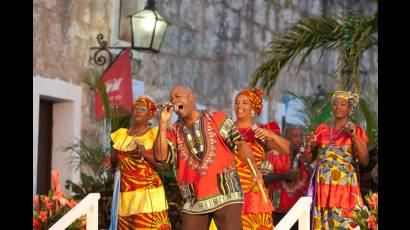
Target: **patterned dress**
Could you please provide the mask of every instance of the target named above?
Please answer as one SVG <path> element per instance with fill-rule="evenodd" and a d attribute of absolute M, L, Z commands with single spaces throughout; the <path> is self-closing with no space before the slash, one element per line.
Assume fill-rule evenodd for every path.
<path fill-rule="evenodd" d="M 175 122 L 167 131 L 168 155 L 166 162 L 175 165 L 177 169 L 177 179 L 181 194 L 185 202 L 181 212 L 192 214 L 203 214 L 212 212 L 230 204 L 243 203 L 243 193 L 240 186 L 238 174 L 233 164 L 233 153 L 237 147 L 235 142 L 242 139 L 231 119 L 225 113 L 216 111 L 206 111 L 200 110 L 200 115 L 198 120 L 191 126 L 185 126 L 179 121 Z"/>
<path fill-rule="evenodd" d="M 166 230 L 171 229 L 167 211 L 168 207 L 162 183 L 158 175 L 153 169 L 149 161 L 130 156 L 127 152 L 135 148 L 135 140 L 139 140 L 149 154 L 152 154 L 152 146 L 158 132 L 158 128 L 156 127 L 151 129 L 142 136 L 131 136 L 127 134 L 127 129 L 122 128 L 111 134 L 112 139 L 114 143 L 113 148 L 119 150 L 117 157 L 119 161 L 118 167 L 120 172 L 119 187 L 119 191 L 114 191 L 114 195 L 113 199 L 118 200 L 117 212 L 118 220 L 117 229 L 155 229 Z M 112 225 L 110 229 L 116 229 Z"/>
<path fill-rule="evenodd" d="M 319 162 L 310 185 L 314 192 L 313 225 L 313 229 L 348 229 L 349 225 L 352 221 L 351 219 L 352 211 L 358 202 L 362 202 L 358 181 L 357 173 L 353 164 L 354 159 L 352 149 L 352 138 L 346 133 L 340 130 L 332 130 L 327 124 L 322 124 L 317 127 L 315 134 L 316 140 L 319 145 Z M 360 140 L 367 143 L 368 140 L 363 128 L 358 126 L 355 133 Z"/>
<path fill-rule="evenodd" d="M 250 167 L 247 162 L 242 162 L 239 157 L 239 153 L 235 152 L 236 165 L 240 179 L 241 188 L 244 192 L 244 204 L 242 214 L 243 229 L 250 230 L 256 229 L 260 230 L 265 229 L 273 229 L 273 222 L 271 214 L 273 207 L 269 197 L 268 202 L 264 202 L 261 192 L 256 182 Z M 266 155 L 264 148 L 254 137 L 254 131 L 250 128 L 238 128 L 238 130 L 247 142 L 250 144 L 257 168 L 261 168 L 262 163 Z M 277 125 L 273 122 L 258 127 L 267 129 L 271 131 L 275 130 Z M 268 193 L 264 184 L 263 185 L 266 196 Z"/>

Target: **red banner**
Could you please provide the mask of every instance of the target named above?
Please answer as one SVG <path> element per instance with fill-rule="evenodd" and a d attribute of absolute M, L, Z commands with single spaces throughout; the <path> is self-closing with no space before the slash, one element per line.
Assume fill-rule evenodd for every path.
<path fill-rule="evenodd" d="M 110 67 L 106 70 L 102 77 L 102 81 L 104 82 L 111 107 L 118 108 L 122 108 L 131 111 L 132 107 L 132 91 L 131 68 L 131 60 L 130 49 L 124 49 L 114 61 Z M 96 118 L 99 120 L 105 118 L 105 113 L 102 98 L 100 92 L 96 91 L 95 96 L 95 108 Z"/>

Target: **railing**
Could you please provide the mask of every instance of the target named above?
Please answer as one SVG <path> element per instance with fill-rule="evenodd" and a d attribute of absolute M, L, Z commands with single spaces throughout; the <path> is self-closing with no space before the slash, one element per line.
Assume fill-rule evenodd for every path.
<path fill-rule="evenodd" d="M 301 197 L 296 203 L 287 213 L 281 220 L 274 228 L 276 230 L 286 230 L 290 229 L 298 220 L 298 229 L 301 230 L 309 230 L 310 228 L 310 210 L 312 202 L 312 198 L 310 197 Z"/>
<path fill-rule="evenodd" d="M 86 230 L 98 230 L 98 201 L 100 198 L 100 193 L 90 193 L 79 203 L 52 226 L 49 230 L 61 230 L 67 228 L 71 224 L 77 219 L 86 214 Z"/>
<path fill-rule="evenodd" d="M 59 230 L 67 228 L 69 225 L 77 219 L 86 214 L 86 230 L 98 230 L 98 201 L 100 198 L 100 193 L 90 193 L 78 204 L 58 221 L 48 230 Z M 312 197 L 301 197 L 291 209 L 287 213 L 282 219 L 274 228 L 276 230 L 289 230 L 298 220 L 298 230 L 310 230 L 310 209 L 312 201 Z M 360 230 L 359 225 L 353 230 Z"/>
<path fill-rule="evenodd" d="M 310 228 L 310 209 L 312 201 L 312 197 L 301 197 L 296 203 L 287 213 L 281 220 L 274 228 L 276 230 L 288 230 L 293 226 L 295 222 L 299 220 L 298 225 L 298 229 L 301 230 L 309 230 Z M 356 226 L 353 230 L 360 230 L 360 226 Z"/>

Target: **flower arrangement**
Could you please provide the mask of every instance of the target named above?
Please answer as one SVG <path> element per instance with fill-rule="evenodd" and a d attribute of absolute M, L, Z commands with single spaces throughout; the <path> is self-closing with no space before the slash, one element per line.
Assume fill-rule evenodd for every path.
<path fill-rule="evenodd" d="M 47 195 L 39 195 L 35 194 L 33 198 L 33 229 L 47 229 L 52 226 L 63 216 L 73 208 L 77 203 L 72 199 L 67 199 L 64 195 L 58 180 L 59 172 L 53 169 L 51 173 L 52 177 L 52 188 Z M 67 229 L 85 229 L 86 220 L 84 215 L 71 224 Z"/>
<path fill-rule="evenodd" d="M 370 191 L 368 194 L 364 195 L 364 199 L 366 203 L 367 204 L 363 204 L 363 202 L 358 202 L 358 205 L 355 207 L 352 220 L 353 219 L 356 225 L 360 226 L 360 229 L 363 230 L 369 229 L 370 230 L 377 230 L 378 228 L 378 193 L 374 193 Z M 353 226 L 351 227 L 355 227 L 357 226 Z"/>

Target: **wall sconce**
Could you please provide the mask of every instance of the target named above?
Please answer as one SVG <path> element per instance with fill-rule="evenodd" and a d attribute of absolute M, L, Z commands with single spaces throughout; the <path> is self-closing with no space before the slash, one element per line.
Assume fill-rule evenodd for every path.
<path fill-rule="evenodd" d="M 147 5 L 144 9 L 136 12 L 128 16 L 130 18 L 131 28 L 131 47 L 111 47 L 107 46 L 107 42 L 103 40 L 104 36 L 101 33 L 97 35 L 97 40 L 100 47 L 91 47 L 91 49 L 98 49 L 94 54 L 94 62 L 98 65 L 104 65 L 107 61 L 107 57 L 102 53 L 107 53 L 110 64 L 112 61 L 112 54 L 108 49 L 119 49 L 130 48 L 139 51 L 147 52 L 158 53 L 167 27 L 169 23 L 156 11 L 155 6 L 155 0 L 148 0 Z"/>

